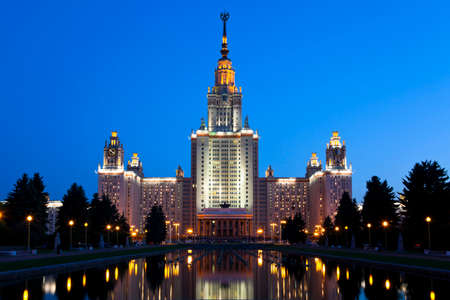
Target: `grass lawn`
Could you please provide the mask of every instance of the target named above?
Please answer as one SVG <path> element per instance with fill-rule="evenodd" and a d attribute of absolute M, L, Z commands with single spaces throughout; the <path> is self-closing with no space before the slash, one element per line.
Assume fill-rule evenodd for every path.
<path fill-rule="evenodd" d="M 435 257 L 426 258 L 410 257 L 407 253 L 403 255 L 389 255 L 389 253 L 363 252 L 351 251 L 353 250 L 346 251 L 343 249 L 338 250 L 334 249 L 305 248 L 300 248 L 302 247 L 295 248 L 287 246 L 282 246 L 274 245 L 273 248 L 275 249 L 293 251 L 298 251 L 302 253 L 321 256 L 332 256 L 342 258 L 366 260 L 376 262 L 388 264 L 401 264 L 407 266 L 425 267 L 445 270 L 450 271 L 450 260 L 444 258 L 440 259 Z"/>
<path fill-rule="evenodd" d="M 156 251 L 167 250 L 172 250 L 179 249 L 186 246 L 174 245 L 166 245 L 168 246 L 152 247 L 140 248 L 126 249 L 114 251 L 100 252 L 86 253 L 69 255 L 65 256 L 61 256 L 38 258 L 7 262 L 0 262 L 0 272 L 17 270 L 29 268 L 38 267 L 61 264 L 83 261 L 105 258 L 117 257 L 119 256 L 140 254 L 151 253 Z"/>

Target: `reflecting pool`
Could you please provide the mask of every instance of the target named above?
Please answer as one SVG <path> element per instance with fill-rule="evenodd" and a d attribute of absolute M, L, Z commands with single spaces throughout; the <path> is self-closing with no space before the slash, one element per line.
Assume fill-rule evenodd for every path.
<path fill-rule="evenodd" d="M 249 250 L 214 250 L 181 250 L 162 255 L 130 260 L 126 262 L 55 275 L 50 275 L 19 282 L 0 282 L 0 299 L 81 299 L 85 300 L 104 299 L 289 299 L 303 299 L 307 300 L 324 299 L 450 299 L 450 283 L 449 279 L 410 273 L 388 271 L 371 266 L 338 262 L 317 257 L 308 257 L 283 253 L 275 251 Z"/>

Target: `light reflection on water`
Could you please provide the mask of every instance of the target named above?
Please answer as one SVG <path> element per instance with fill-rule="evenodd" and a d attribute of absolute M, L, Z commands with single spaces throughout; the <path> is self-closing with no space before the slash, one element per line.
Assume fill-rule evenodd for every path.
<path fill-rule="evenodd" d="M 296 255 L 289 255 L 273 251 L 249 250 L 201 250 L 189 251 L 185 250 L 139 259 L 133 259 L 123 263 L 57 275 L 50 275 L 17 283 L 3 284 L 0 288 L 0 300 L 7 299 L 53 300 L 66 299 L 111 299 L 236 299 L 303 299 L 307 300 L 324 299 L 431 299 L 450 299 L 450 280 L 434 278 L 408 273 L 390 272 L 375 268 L 348 263 L 337 263 L 331 260 L 324 260 L 318 257 L 304 257 Z"/>

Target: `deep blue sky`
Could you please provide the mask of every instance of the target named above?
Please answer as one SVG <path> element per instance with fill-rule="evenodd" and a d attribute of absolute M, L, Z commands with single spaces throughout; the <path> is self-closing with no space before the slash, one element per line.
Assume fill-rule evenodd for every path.
<path fill-rule="evenodd" d="M 447 1 L 355 1 L 255 1 L 198 2 L 194 1 L 41 1 L 3 1 L 0 7 L 0 128 L 0 156 L 3 161 L 0 176 L 0 199 L 4 199 L 22 173 L 41 172 L 52 199 L 60 199 L 73 182 L 81 183 L 90 198 L 97 188 L 96 167 L 101 160 L 104 142 L 112 130 L 118 130 L 128 160 L 132 152 L 138 152 L 142 159 L 146 176 L 174 176 L 178 163 L 190 174 L 190 149 L 188 137 L 192 128 L 200 126 L 200 118 L 207 115 L 206 97 L 207 87 L 213 85 L 215 64 L 220 55 L 221 25 L 218 15 L 225 8 L 232 14 L 228 28 L 230 54 L 236 73 L 237 84 L 243 88 L 243 111 L 249 115 L 250 125 L 260 133 L 260 175 L 270 163 L 278 176 L 304 176 L 306 163 L 313 150 L 324 160 L 325 146 L 333 130 L 338 130 L 348 144 L 348 158 L 354 168 L 353 187 L 354 196 L 361 201 L 365 191 L 365 181 L 374 174 L 386 179 L 400 192 L 401 180 L 418 160 L 433 159 L 450 169 L 450 30 L 449 5 Z"/>

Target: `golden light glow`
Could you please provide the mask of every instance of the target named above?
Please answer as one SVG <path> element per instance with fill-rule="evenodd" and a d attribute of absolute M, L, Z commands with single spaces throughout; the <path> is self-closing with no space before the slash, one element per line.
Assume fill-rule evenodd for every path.
<path fill-rule="evenodd" d="M 386 279 L 385 284 L 386 291 L 387 290 L 389 290 L 391 285 L 389 279 Z"/>
<path fill-rule="evenodd" d="M 68 224 L 69 226 L 73 226 L 74 225 L 74 221 L 73 220 L 69 220 Z"/>
<path fill-rule="evenodd" d="M 192 259 L 193 260 L 191 255 L 190 254 L 187 258 L 187 263 L 190 265 L 192 263 Z"/>
<path fill-rule="evenodd" d="M 86 277 L 86 276 L 87 275 L 83 274 L 82 281 L 82 286 L 85 287 L 86 285 L 86 280 L 87 282 Z"/>
<path fill-rule="evenodd" d="M 118 280 L 119 271 L 117 266 L 115 269 L 114 277 L 116 281 L 117 280 Z"/>
<path fill-rule="evenodd" d="M 431 217 L 427 216 L 425 220 L 426 220 L 427 223 L 430 223 L 431 221 Z"/>
<path fill-rule="evenodd" d="M 338 281 L 340 278 L 340 269 L 338 265 L 336 271 L 336 277 Z"/>
<path fill-rule="evenodd" d="M 326 268 L 325 264 L 322 264 L 322 272 L 323 276 L 325 276 Z"/>
<path fill-rule="evenodd" d="M 67 279 L 66 288 L 68 293 L 69 292 L 71 291 L 71 279 L 70 275 Z"/>
<path fill-rule="evenodd" d="M 3 216 L 3 214 L 4 213 L 0 212 L 0 220 Z"/>
<path fill-rule="evenodd" d="M 174 264 L 172 266 L 172 270 L 173 276 L 178 276 L 179 274 L 179 263 Z"/>
<path fill-rule="evenodd" d="M 307 235 L 309 231 L 306 229 L 304 231 Z"/>
<path fill-rule="evenodd" d="M 372 286 L 373 284 L 373 277 L 371 273 L 369 276 L 369 285 Z"/>
<path fill-rule="evenodd" d="M 117 137 L 117 132 L 115 131 L 114 130 L 111 134 L 112 137 Z"/>
<path fill-rule="evenodd" d="M 106 227 L 107 230 L 109 230 L 113 227 L 112 226 L 108 224 Z"/>
<path fill-rule="evenodd" d="M 165 264 L 164 269 L 164 278 L 167 279 L 170 277 L 170 269 L 169 265 Z"/>
<path fill-rule="evenodd" d="M 138 265 L 136 264 L 134 264 L 134 272 L 135 276 L 137 276 L 138 270 Z"/>
<path fill-rule="evenodd" d="M 188 234 L 193 234 L 193 229 L 192 228 L 188 228 L 187 231 Z"/>
<path fill-rule="evenodd" d="M 317 237 L 318 235 L 319 237 L 319 233 L 318 232 L 314 232 L 314 234 L 313 235 Z"/>
<path fill-rule="evenodd" d="M 192 249 L 188 249 L 188 254 L 192 254 Z"/>
<path fill-rule="evenodd" d="M 286 224 L 287 223 L 286 220 L 281 220 L 280 223 L 282 224 Z"/>
<path fill-rule="evenodd" d="M 350 270 L 346 269 L 346 278 L 348 281 L 350 276 L 349 275 L 349 271 Z"/>
<path fill-rule="evenodd" d="M 27 289 L 25 289 L 23 293 L 23 300 L 28 300 L 29 298 L 29 293 Z"/>
<path fill-rule="evenodd" d="M 119 231 L 120 229 L 119 225 L 118 227 L 117 225 L 115 228 L 116 231 Z"/>
<path fill-rule="evenodd" d="M 109 269 L 106 269 L 105 276 L 106 283 L 107 282 L 109 282 L 110 277 L 110 273 Z"/>
<path fill-rule="evenodd" d="M 368 228 L 371 228 L 372 226 L 371 222 L 370 224 L 369 222 L 367 225 Z"/>
<path fill-rule="evenodd" d="M 133 232 L 131 233 L 132 237 L 136 237 L 137 233 L 135 232 Z"/>
<path fill-rule="evenodd" d="M 270 268 L 270 272 L 272 275 L 276 275 L 278 273 L 278 269 L 276 264 L 275 263 L 271 263 Z"/>
<path fill-rule="evenodd" d="M 84 227 L 88 227 L 88 223 L 86 221 L 84 224 Z"/>
<path fill-rule="evenodd" d="M 387 226 L 388 228 L 389 224 L 387 221 L 383 221 L 382 224 L 382 226 L 386 228 Z"/>
<path fill-rule="evenodd" d="M 280 269 L 281 273 L 281 276 L 283 279 L 286 278 L 286 268 L 283 266 L 282 265 Z"/>
<path fill-rule="evenodd" d="M 257 259 L 258 265 L 260 268 L 263 264 L 263 260 L 262 256 L 258 256 L 258 261 Z"/>
<path fill-rule="evenodd" d="M 26 219 L 29 223 L 30 222 L 33 220 L 33 216 L 29 215 L 26 217 Z"/>
<path fill-rule="evenodd" d="M 348 230 L 348 226 L 345 226 L 344 229 L 347 230 Z"/>
<path fill-rule="evenodd" d="M 335 231 L 339 231 L 340 230 L 339 226 L 336 226 L 335 229 Z"/>
<path fill-rule="evenodd" d="M 436 292 L 432 291 L 430 293 L 430 300 L 435 300 L 436 298 L 435 293 Z"/>
<path fill-rule="evenodd" d="M 260 228 L 257 230 L 257 234 L 263 234 L 263 232 L 264 232 L 262 228 Z"/>

